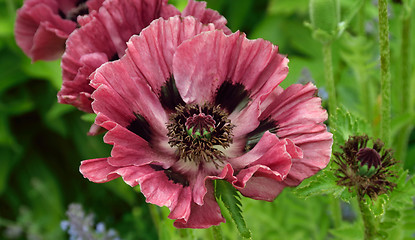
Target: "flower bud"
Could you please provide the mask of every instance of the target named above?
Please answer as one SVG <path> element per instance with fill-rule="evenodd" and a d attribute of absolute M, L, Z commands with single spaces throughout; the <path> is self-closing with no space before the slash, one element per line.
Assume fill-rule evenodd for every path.
<path fill-rule="evenodd" d="M 336 172 L 338 179 L 337 184 L 341 186 L 345 186 L 349 188 L 349 191 L 357 190 L 357 194 L 361 196 L 367 195 L 372 199 L 376 199 L 377 196 L 392 191 L 396 185 L 394 182 L 390 181 L 395 176 L 391 168 L 397 163 L 393 157 L 391 149 L 384 149 L 384 144 L 378 139 L 369 144 L 370 139 L 365 135 L 362 136 L 351 136 L 344 146 L 341 146 L 342 151 L 333 153 L 335 157 L 334 162 L 336 162 L 339 167 Z"/>
<path fill-rule="evenodd" d="M 310 0 L 309 5 L 310 11 L 311 27 L 313 30 L 313 37 L 318 40 L 324 42 L 334 39 L 337 34 L 338 26 L 340 19 L 340 7 L 339 0 Z"/>

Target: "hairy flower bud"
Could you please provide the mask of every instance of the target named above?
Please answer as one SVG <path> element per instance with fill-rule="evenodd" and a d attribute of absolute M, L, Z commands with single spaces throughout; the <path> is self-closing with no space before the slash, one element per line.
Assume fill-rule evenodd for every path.
<path fill-rule="evenodd" d="M 368 195 L 371 199 L 376 199 L 377 196 L 391 191 L 397 185 L 388 179 L 394 176 L 390 169 L 396 162 L 393 158 L 391 149 L 384 149 L 384 144 L 379 139 L 373 142 L 372 147 L 368 147 L 369 139 L 367 136 L 351 136 L 345 145 L 341 147 L 343 151 L 334 153 L 335 161 L 339 167 L 336 172 L 336 176 L 338 177 L 338 185 L 347 186 L 351 192 L 355 188 L 360 196 Z"/>
<path fill-rule="evenodd" d="M 309 5 L 310 13 L 311 27 L 313 31 L 313 37 L 318 40 L 322 42 L 326 42 L 334 39 L 337 34 L 338 26 L 340 19 L 340 7 L 339 0 L 310 0 Z"/>

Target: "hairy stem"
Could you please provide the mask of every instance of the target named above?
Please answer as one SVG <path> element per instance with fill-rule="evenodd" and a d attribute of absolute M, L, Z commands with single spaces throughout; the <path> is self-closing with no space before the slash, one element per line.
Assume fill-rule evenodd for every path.
<path fill-rule="evenodd" d="M 400 48 L 401 69 L 401 92 L 400 96 L 401 96 L 400 102 L 402 107 L 400 112 L 403 114 L 413 112 L 412 99 L 412 94 L 410 80 L 411 62 L 410 64 L 411 43 L 411 10 L 406 15 L 404 7 L 402 10 L 401 49 Z M 413 127 L 412 124 L 407 124 L 409 125 L 403 127 L 399 132 L 397 136 L 396 143 L 396 154 L 395 156 L 403 166 L 405 161 L 406 153 L 407 150 L 409 137 Z"/>
<path fill-rule="evenodd" d="M 364 240 L 371 240 L 376 238 L 377 233 L 377 229 L 375 219 L 363 197 L 359 194 L 356 195 L 358 195 L 358 199 L 359 207 L 364 225 Z"/>
<path fill-rule="evenodd" d="M 333 115 L 334 114 L 337 106 L 336 100 L 336 96 L 334 80 L 333 73 L 332 52 L 332 46 L 330 41 L 329 43 L 327 43 L 323 44 L 323 58 L 324 64 L 325 78 L 328 92 L 329 96 L 328 100 L 329 102 L 329 113 Z"/>
<path fill-rule="evenodd" d="M 391 136 L 390 132 L 391 104 L 391 98 L 390 67 L 390 59 L 389 36 L 389 28 L 387 6 L 387 0 L 378 0 L 379 5 L 378 9 L 379 17 L 379 33 L 380 49 L 381 71 L 380 77 L 381 79 L 381 96 L 382 100 L 381 105 L 381 139 L 385 142 L 386 146 L 390 146 L 390 140 Z"/>

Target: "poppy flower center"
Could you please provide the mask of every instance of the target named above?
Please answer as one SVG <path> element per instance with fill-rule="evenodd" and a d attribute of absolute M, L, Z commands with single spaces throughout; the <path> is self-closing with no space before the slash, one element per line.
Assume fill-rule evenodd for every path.
<path fill-rule="evenodd" d="M 212 131 L 214 131 L 215 124 L 216 122 L 211 115 L 205 115 L 204 113 L 200 113 L 198 114 L 193 114 L 193 116 L 188 118 L 185 124 L 187 132 L 193 139 L 205 137 L 209 139 L 211 136 Z"/>
<path fill-rule="evenodd" d="M 185 161 L 192 161 L 196 163 L 207 162 L 212 162 L 217 168 L 226 156 L 225 156 L 222 150 L 230 146 L 232 142 L 232 130 L 234 126 L 228 118 L 228 113 L 224 111 L 218 106 L 214 106 L 206 104 L 202 106 L 196 105 L 180 105 L 176 107 L 175 112 L 170 115 L 170 119 L 167 125 L 169 141 L 170 146 L 177 148 L 177 154 L 179 158 Z"/>

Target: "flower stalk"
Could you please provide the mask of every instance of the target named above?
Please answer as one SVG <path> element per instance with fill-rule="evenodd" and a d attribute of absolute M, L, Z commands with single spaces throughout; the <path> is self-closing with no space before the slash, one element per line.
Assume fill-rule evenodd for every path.
<path fill-rule="evenodd" d="M 381 107 L 381 137 L 387 146 L 390 144 L 391 138 L 390 128 L 391 106 L 391 96 L 390 69 L 390 58 L 389 35 L 389 28 L 387 6 L 387 0 L 379 0 L 378 12 L 379 20 L 379 33 L 380 49 L 381 71 L 380 77 L 381 79 L 381 100 L 382 98 Z"/>
<path fill-rule="evenodd" d="M 334 114 L 337 105 L 336 100 L 335 86 L 333 74 L 332 53 L 332 46 L 331 42 L 328 42 L 323 44 L 323 58 L 324 64 L 325 78 L 329 96 L 328 100 L 329 102 L 329 110 L 330 114 Z"/>
<path fill-rule="evenodd" d="M 359 207 L 364 225 L 364 239 L 366 240 L 370 240 L 375 239 L 377 232 L 377 226 L 375 220 L 375 218 L 371 212 L 368 205 L 365 201 L 363 196 L 361 194 L 357 194 L 358 198 Z"/>
<path fill-rule="evenodd" d="M 401 63 L 401 98 L 400 100 L 401 104 L 401 108 L 400 110 L 401 114 L 413 114 L 413 106 L 412 104 L 413 94 L 411 90 L 410 78 L 411 64 L 410 60 L 411 46 L 410 44 L 411 40 L 411 28 L 412 12 L 411 6 L 404 5 L 402 8 L 401 37 L 402 38 L 400 51 L 401 51 L 400 57 Z M 411 123 L 403 127 L 397 136 L 396 143 L 396 157 L 401 160 L 401 164 L 404 165 L 405 157 L 407 149 L 410 133 L 413 127 Z"/>

